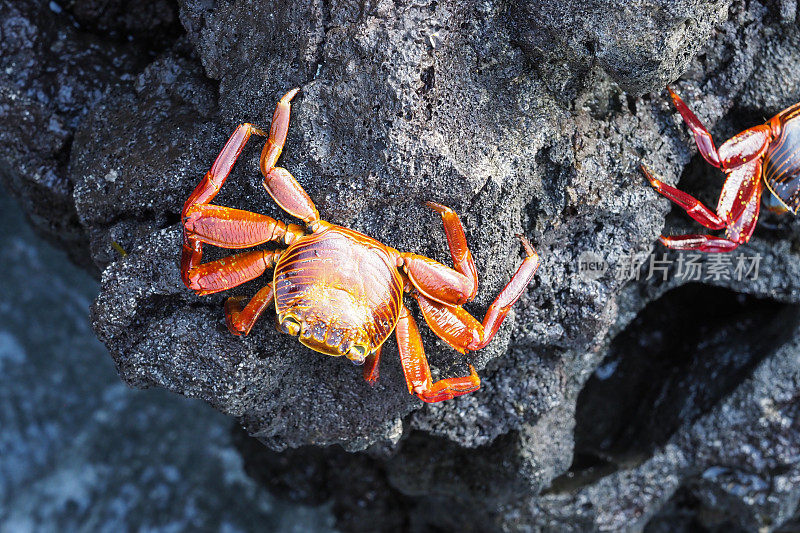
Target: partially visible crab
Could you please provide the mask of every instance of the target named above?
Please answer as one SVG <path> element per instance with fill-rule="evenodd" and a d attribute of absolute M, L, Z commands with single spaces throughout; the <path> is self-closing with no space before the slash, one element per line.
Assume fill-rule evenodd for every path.
<path fill-rule="evenodd" d="M 764 185 L 772 193 L 764 197 L 766 207 L 773 212 L 782 213 L 789 211 L 796 215 L 800 204 L 800 102 L 784 110 L 762 125 L 756 126 L 739 133 L 716 149 L 712 137 L 699 120 L 674 91 L 668 87 L 669 93 L 678 111 L 693 134 L 700 153 L 707 162 L 723 171 L 726 177 L 715 213 L 690 195 L 660 181 L 642 164 L 642 170 L 656 190 L 683 208 L 689 216 L 711 230 L 725 229 L 725 236 L 699 235 L 661 236 L 660 241 L 669 248 L 707 252 L 728 252 L 749 241 L 754 231 L 758 218 Z"/>
<path fill-rule="evenodd" d="M 256 278 L 274 266 L 274 277 L 244 306 L 242 297 L 230 297 L 225 304 L 226 323 L 234 335 L 247 335 L 261 314 L 274 300 L 279 330 L 299 338 L 300 342 L 319 353 L 345 357 L 364 367 L 364 378 L 372 384 L 377 380 L 380 351 L 385 340 L 395 331 L 408 390 L 426 402 L 442 401 L 477 390 L 481 382 L 471 364 L 469 376 L 443 379 L 433 383 L 417 324 L 403 302 L 403 292 L 408 292 L 416 299 L 429 326 L 443 340 L 461 353 L 482 348 L 491 341 L 510 309 L 529 284 L 539 264 L 538 256 L 526 239 L 519 235 L 527 256 L 489 308 L 481 324 L 460 306 L 474 298 L 478 285 L 477 273 L 458 214 L 443 205 L 430 202 L 426 204 L 441 215 L 455 270 L 423 256 L 398 251 L 356 231 L 320 220 L 318 211 L 304 190 L 286 169 L 275 166 L 287 136 L 291 100 L 299 90 L 293 88 L 277 104 L 269 134 L 247 123 L 238 126 L 211 168 L 186 201 L 182 213 L 183 229 L 182 280 L 200 296 L 229 289 Z M 309 234 L 300 225 L 286 224 L 260 214 L 209 204 L 219 191 L 251 134 L 269 136 L 259 159 L 265 187 L 279 207 L 305 223 Z M 279 240 L 288 246 L 285 250 L 252 250 L 201 265 L 203 243 L 230 249 L 241 249 Z"/>

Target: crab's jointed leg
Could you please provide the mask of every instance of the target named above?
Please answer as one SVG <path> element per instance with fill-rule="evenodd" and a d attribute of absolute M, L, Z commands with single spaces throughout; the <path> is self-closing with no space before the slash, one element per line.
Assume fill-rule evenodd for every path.
<path fill-rule="evenodd" d="M 538 255 L 524 236 L 518 234 L 527 255 L 511 279 L 501 291 L 490 306 L 481 324 L 459 305 L 444 303 L 426 296 L 426 287 L 416 285 L 414 278 L 409 277 L 417 290 L 411 292 L 419 303 L 426 321 L 433 331 L 455 349 L 461 352 L 478 350 L 488 345 L 512 307 L 521 296 L 533 277 L 539 265 Z"/>
<path fill-rule="evenodd" d="M 699 235 L 663 236 L 659 239 L 664 245 L 672 249 L 697 251 L 714 253 L 715 252 L 730 252 L 740 245 L 749 241 L 755 229 L 760 209 L 760 201 L 763 187 L 759 186 L 746 204 L 738 219 L 728 224 L 724 238 L 708 235 Z"/>
<path fill-rule="evenodd" d="M 287 169 L 274 166 L 282 151 L 287 137 L 291 106 L 290 101 L 300 89 L 295 88 L 286 93 L 276 106 L 271 125 L 269 138 L 262 151 L 260 162 L 260 168 L 264 178 L 263 185 L 276 203 L 284 210 L 293 216 L 302 220 L 307 224 L 319 220 L 319 214 L 312 200 Z"/>
<path fill-rule="evenodd" d="M 654 177 L 653 175 L 645 165 L 641 165 L 641 169 L 651 184 L 658 192 L 678 205 L 686 211 L 689 216 L 707 228 L 714 230 L 718 230 L 726 227 L 726 222 L 714 212 L 692 196 L 669 185 Z"/>
<path fill-rule="evenodd" d="M 267 308 L 273 300 L 274 294 L 274 283 L 270 282 L 259 290 L 253 298 L 243 307 L 241 304 L 245 297 L 234 297 L 228 298 L 225 304 L 225 309 L 226 323 L 230 332 L 236 335 L 248 335 L 253 326 L 260 316 Z"/>
<path fill-rule="evenodd" d="M 211 204 L 193 205 L 186 210 L 186 215 L 184 219 L 184 232 L 188 239 L 220 247 L 232 249 L 248 248 L 268 242 L 283 240 L 285 244 L 290 244 L 305 233 L 300 226 L 293 224 L 286 224 L 268 216 L 248 211 L 219 206 Z"/>
<path fill-rule="evenodd" d="M 430 403 L 448 400 L 458 396 L 472 392 L 480 388 L 480 380 L 473 366 L 469 364 L 470 376 L 443 379 L 436 382 L 432 382 L 431 372 L 425 355 L 421 337 L 416 322 L 406 307 L 402 305 L 400 315 L 396 328 L 396 334 L 402 366 L 408 387 L 409 393 L 415 394 L 424 401 Z"/>
<path fill-rule="evenodd" d="M 186 281 L 187 287 L 193 290 L 199 295 L 206 295 L 230 289 L 256 278 L 263 274 L 267 269 L 272 267 L 278 260 L 282 251 L 274 251 L 257 250 L 241 253 L 199 265 L 189 272 Z"/>
<path fill-rule="evenodd" d="M 721 159 L 715 147 L 712 137 L 705 127 L 696 116 L 676 93 L 670 87 L 666 87 L 669 93 L 675 106 L 681 115 L 684 121 L 693 134 L 699 151 L 705 160 L 712 165 L 719 168 L 721 165 Z"/>
<path fill-rule="evenodd" d="M 366 357 L 363 369 L 363 378 L 373 387 L 379 378 L 379 366 L 382 347 L 381 345 L 376 351 Z"/>
<path fill-rule="evenodd" d="M 472 301 L 477 293 L 478 283 L 477 271 L 470 251 L 467 244 L 464 229 L 459 217 L 452 209 L 443 205 L 432 202 L 426 202 L 426 205 L 440 214 L 444 225 L 448 244 L 455 270 L 469 279 L 472 285 L 470 293 L 467 297 L 466 301 Z"/>

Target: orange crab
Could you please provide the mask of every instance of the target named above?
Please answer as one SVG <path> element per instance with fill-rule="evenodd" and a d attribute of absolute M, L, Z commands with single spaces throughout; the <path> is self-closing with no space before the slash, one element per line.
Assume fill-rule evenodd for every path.
<path fill-rule="evenodd" d="M 525 238 L 518 234 L 527 256 L 489 308 L 481 324 L 460 306 L 474 298 L 478 285 L 477 273 L 458 214 L 441 204 L 426 203 L 441 215 L 455 270 L 424 256 L 398 251 L 356 231 L 321 220 L 313 202 L 287 169 L 275 166 L 287 137 L 291 101 L 299 89 L 292 89 L 278 102 L 268 134 L 250 124 L 239 124 L 210 169 L 185 202 L 182 213 L 183 228 L 182 279 L 198 296 L 230 289 L 262 275 L 268 269 L 274 267 L 273 280 L 260 289 L 245 306 L 242 297 L 229 297 L 224 307 L 228 327 L 234 335 L 247 335 L 263 311 L 274 301 L 279 331 L 298 337 L 303 345 L 327 355 L 345 356 L 358 365 L 364 364 L 364 378 L 372 385 L 377 379 L 381 346 L 395 330 L 408 391 L 426 402 L 439 402 L 477 390 L 481 382 L 471 364 L 469 376 L 443 379 L 433 383 L 416 322 L 403 303 L 404 291 L 415 297 L 431 330 L 460 353 L 484 348 L 491 340 L 514 303 L 519 299 L 539 266 L 539 257 Z M 283 210 L 306 223 L 306 228 L 281 222 L 261 214 L 209 204 L 220 189 L 251 134 L 268 137 L 259 162 L 266 190 Z M 281 240 L 288 247 L 282 250 L 256 250 L 201 264 L 203 243 L 236 250 Z"/>
<path fill-rule="evenodd" d="M 716 149 L 711 135 L 695 115 L 673 90 L 667 87 L 675 106 L 693 135 L 700 153 L 705 160 L 725 173 L 726 178 L 715 212 L 690 195 L 658 180 L 643 164 L 641 168 L 653 187 L 660 193 L 684 209 L 690 217 L 711 230 L 725 230 L 724 237 L 699 234 L 660 237 L 661 243 L 672 249 L 708 252 L 728 252 L 749 241 L 755 229 L 764 185 L 771 193 L 763 198 L 766 208 L 776 213 L 797 212 L 800 207 L 800 102 L 784 110 L 767 122 L 739 133 Z"/>

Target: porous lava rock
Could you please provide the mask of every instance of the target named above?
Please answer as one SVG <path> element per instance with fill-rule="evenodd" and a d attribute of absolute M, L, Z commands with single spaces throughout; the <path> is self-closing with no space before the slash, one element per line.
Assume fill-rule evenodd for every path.
<path fill-rule="evenodd" d="M 332 498 L 347 530 L 377 521 L 363 502 L 394 509 L 391 524 L 420 531 L 432 525 L 512 530 L 658 530 L 669 525 L 774 529 L 797 520 L 797 381 L 798 221 L 764 215 L 751 243 L 726 258 L 759 255 L 759 275 L 686 278 L 622 272 L 626 261 L 638 253 L 677 263 L 678 255 L 656 246 L 658 234 L 696 232 L 698 226 L 650 189 L 637 167 L 642 162 L 714 206 L 721 176 L 701 160 L 662 87 L 670 81 L 720 142 L 800 100 L 797 6 L 795 1 L 531 1 L 309 2 L 180 0 L 178 16 L 185 34 L 154 49 L 120 42 L 89 54 L 79 67 L 109 55 L 116 59 L 96 76 L 74 74 L 77 103 L 64 106 L 41 86 L 44 74 L 0 78 L 8 121 L 23 126 L 0 137 L 3 176 L 40 227 L 71 229 L 51 232 L 103 271 L 101 291 L 92 308 L 93 325 L 126 382 L 137 387 L 161 387 L 208 402 L 241 422 L 247 432 L 275 451 L 247 451 L 253 475 L 279 488 L 284 478 L 309 484 L 297 497 Z M 430 406 L 407 394 L 393 339 L 384 348 L 380 383 L 371 389 L 348 363 L 309 351 L 262 319 L 247 338 L 229 335 L 221 306 L 228 295 L 251 295 L 267 281 L 263 278 L 222 294 L 197 298 L 179 280 L 180 208 L 237 124 L 247 121 L 266 127 L 277 99 L 292 87 L 300 87 L 281 164 L 296 176 L 327 220 L 368 234 L 395 248 L 449 261 L 440 219 L 421 204 L 426 199 L 446 204 L 461 214 L 480 277 L 479 297 L 466 308 L 479 318 L 522 259 L 514 233 L 526 234 L 542 256 L 542 267 L 490 346 L 466 358 L 447 348 L 423 326 L 423 341 L 436 378 L 463 374 L 471 361 L 484 379 L 480 392 Z M 42 9 L 5 2 L 19 40 L 0 61 L 23 57 L 32 65 L 69 65 L 70 50 L 27 45 L 60 30 L 69 44 L 83 34 Z M 256 139 L 248 146 L 215 202 L 288 220 L 261 188 Z M 355 494 L 345 497 L 292 469 L 306 458 L 326 471 L 360 471 L 374 497 L 360 497 L 358 479 L 344 475 Z M 172 22 L 162 0 L 146 2 L 136 26 L 169 35 Z M 69 11 L 90 28 L 89 42 L 105 27 L 134 32 L 128 19 L 111 20 L 74 7 Z M 695 305 L 693 295 L 709 307 L 676 330 L 698 328 L 688 342 L 660 320 Z M 588 277 L 578 264 L 589 253 L 605 262 L 607 270 Z M 732 311 L 729 323 L 707 319 L 721 310 Z M 650 352 L 662 353 L 662 365 L 647 362 Z M 208 259 L 229 253 L 209 249 Z"/>

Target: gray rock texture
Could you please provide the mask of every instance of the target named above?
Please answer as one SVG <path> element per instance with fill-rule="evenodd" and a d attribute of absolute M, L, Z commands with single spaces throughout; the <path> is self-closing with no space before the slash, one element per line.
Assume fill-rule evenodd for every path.
<path fill-rule="evenodd" d="M 39 225 L 68 224 L 61 243 L 86 251 L 103 274 L 100 293 L 92 308 L 93 325 L 127 384 L 162 387 L 206 402 L 238 419 L 249 434 L 280 453 L 261 451 L 242 437 L 250 472 L 273 488 L 306 483 L 293 496 L 317 501 L 333 498 L 343 528 L 355 530 L 389 513 L 386 530 L 444 527 L 501 530 L 658 530 L 671 525 L 776 529 L 797 520 L 797 306 L 800 302 L 797 220 L 764 215 L 752 242 L 725 259 L 760 257 L 758 275 L 688 278 L 673 270 L 668 276 L 624 275 L 625 262 L 637 253 L 678 264 L 680 257 L 655 246 L 658 234 L 696 232 L 699 227 L 650 189 L 637 167 L 641 161 L 713 206 L 720 189 L 719 175 L 699 157 L 662 87 L 670 81 L 720 142 L 800 100 L 800 33 L 795 2 L 722 1 L 460 2 L 282 2 L 182 0 L 178 15 L 185 34 L 169 39 L 174 24 L 162 2 L 147 2 L 139 17 L 112 19 L 75 7 L 70 11 L 87 26 L 90 40 L 103 30 L 157 33 L 162 42 L 156 53 L 136 39 L 101 51 L 120 60 L 71 92 L 83 98 L 73 111 L 27 96 L 40 109 L 30 122 L 45 128 L 51 115 L 70 119 L 48 149 L 24 140 L 25 131 L 0 136 L 0 157 L 9 161 L 6 179 Z M 350 364 L 314 353 L 275 331 L 266 316 L 245 339 L 229 335 L 221 306 L 228 293 L 197 298 L 181 284 L 178 266 L 181 205 L 239 122 L 267 125 L 278 97 L 300 86 L 282 162 L 308 191 L 324 219 L 368 234 L 396 248 L 448 261 L 442 224 L 421 203 L 428 199 L 449 205 L 461 214 L 480 277 L 479 297 L 466 308 L 479 318 L 521 260 L 515 233 L 527 234 L 543 258 L 539 272 L 489 348 L 463 358 L 421 328 L 435 378 L 463 374 L 470 360 L 484 379 L 479 393 L 427 406 L 406 392 L 393 339 L 385 345 L 380 383 L 371 389 Z M 257 146 L 248 146 L 215 202 L 288 220 L 260 186 Z M 607 262 L 608 269 L 594 280 L 580 273 L 578 260 L 590 252 Z M 44 64 L 67 51 L 33 47 L 30 64 Z M 4 80 L 10 91 L 32 91 L 41 77 Z M 10 3 L 37 37 L 50 27 Z M 256 280 L 229 293 L 250 296 L 266 281 Z M 19 99 L 8 98 L 7 113 L 27 117 Z M 50 214 L 34 201 L 52 197 L 59 202 Z M 47 174 L 44 197 L 31 193 Z M 719 259 L 699 258 L 707 273 Z M 49 163 L 51 174 L 31 171 Z"/>

